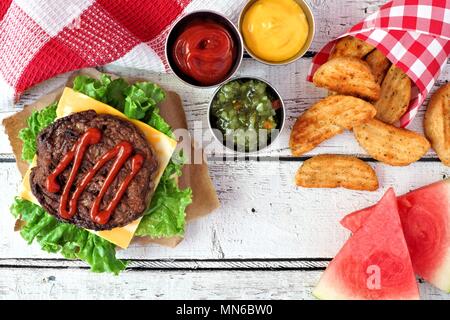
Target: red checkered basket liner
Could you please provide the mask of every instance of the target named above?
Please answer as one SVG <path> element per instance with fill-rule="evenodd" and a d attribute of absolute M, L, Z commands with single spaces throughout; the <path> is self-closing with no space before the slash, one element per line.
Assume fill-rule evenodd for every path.
<path fill-rule="evenodd" d="M 346 33 L 324 46 L 313 59 L 311 68 L 308 74 L 308 81 L 312 81 L 312 77 L 319 67 L 327 61 L 337 39 L 350 35 L 365 41 L 378 49 L 389 58 L 391 62 L 401 68 L 412 80 L 413 84 L 412 97 L 408 111 L 400 120 L 400 125 L 404 127 L 408 126 L 415 116 L 419 108 L 426 98 L 447 62 L 447 58 L 450 54 L 450 0 L 395 0 L 385 4 L 376 12 L 354 26 Z"/>

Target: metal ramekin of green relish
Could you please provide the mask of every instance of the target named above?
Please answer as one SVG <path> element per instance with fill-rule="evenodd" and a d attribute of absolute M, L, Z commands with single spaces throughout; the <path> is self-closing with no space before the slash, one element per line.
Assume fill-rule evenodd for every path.
<path fill-rule="evenodd" d="M 278 92 L 268 83 L 262 79 L 245 77 L 246 78 L 236 78 L 222 85 L 215 93 L 211 102 L 209 110 L 209 123 L 214 136 L 225 146 L 235 151 L 248 153 L 251 152 L 259 151 L 270 145 L 279 135 L 284 125 L 284 104 Z M 216 131 L 220 131 L 221 135 Z"/>

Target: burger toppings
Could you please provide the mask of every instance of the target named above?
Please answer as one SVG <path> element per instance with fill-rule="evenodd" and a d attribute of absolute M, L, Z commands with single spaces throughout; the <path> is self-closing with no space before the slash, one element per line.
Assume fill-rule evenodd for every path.
<path fill-rule="evenodd" d="M 222 25 L 212 21 L 206 20 L 199 20 L 186 27 L 176 40 L 173 50 L 173 57 L 177 66 L 183 73 L 197 81 L 203 85 L 213 85 L 218 83 L 228 76 L 232 68 L 237 54 L 235 45 L 232 37 L 227 29 Z"/>
<path fill-rule="evenodd" d="M 69 200 L 69 194 L 81 164 L 85 152 L 88 146 L 94 144 L 99 144 L 103 133 L 97 128 L 89 128 L 81 137 L 73 147 L 71 151 L 66 154 L 51 174 L 47 177 L 46 186 L 48 191 L 54 193 L 59 192 L 60 186 L 56 180 L 59 175 L 74 161 L 68 180 L 63 190 L 59 206 L 59 215 L 64 219 L 71 219 L 76 212 L 77 208 L 77 203 L 80 196 L 97 173 L 108 162 L 115 158 L 115 159 L 102 187 L 92 206 L 90 211 L 91 219 L 97 223 L 102 225 L 109 221 L 110 216 L 117 206 L 131 181 L 142 167 L 144 160 L 144 156 L 140 154 L 134 155 L 131 159 L 131 172 L 128 174 L 120 185 L 117 192 L 107 206 L 105 210 L 99 212 L 101 202 L 107 191 L 123 166 L 125 162 L 131 155 L 134 149 L 130 142 L 123 141 L 105 153 L 94 165 L 81 180 Z M 69 210 L 67 210 L 67 202 L 69 201 Z"/>
<path fill-rule="evenodd" d="M 255 151 L 261 138 L 270 138 L 271 131 L 277 127 L 276 111 L 274 110 L 281 106 L 281 101 L 275 99 L 271 94 L 266 83 L 258 80 L 250 80 L 243 79 L 232 81 L 224 85 L 216 95 L 212 103 L 212 114 L 216 119 L 217 128 L 224 134 L 226 139 L 232 139 L 236 146 L 240 149 L 244 149 L 248 151 Z"/>
<path fill-rule="evenodd" d="M 134 235 L 160 238 L 184 235 L 185 211 L 192 198 L 192 192 L 189 188 L 179 189 L 177 180 L 184 162 L 170 160 L 169 146 L 153 150 L 153 139 L 164 140 L 166 136 L 173 138 L 172 129 L 161 116 L 157 104 L 164 99 L 166 93 L 157 85 L 150 82 L 139 82 L 131 84 L 120 78 L 114 80 L 103 74 L 99 80 L 82 75 L 74 79 L 74 90 L 65 90 L 61 99 L 42 110 L 34 111 L 27 121 L 27 126 L 20 131 L 19 136 L 23 143 L 22 158 L 33 166 L 26 175 L 19 195 L 11 207 L 11 212 L 16 219 L 20 219 L 21 227 L 20 234 L 29 243 L 37 243 L 44 251 L 61 254 L 65 259 L 81 259 L 90 265 L 92 271 L 119 274 L 126 266 L 126 262 L 118 259 L 115 254 L 115 245 L 126 248 Z M 47 189 L 47 179 L 87 131 L 94 127 L 102 132 L 99 143 L 89 145 L 85 150 L 70 191 L 65 209 L 70 212 L 70 197 L 74 198 L 75 186 L 80 186 L 102 156 L 112 150 L 125 141 L 132 145 L 134 155 L 142 155 L 144 160 L 139 171 L 131 156 L 127 158 L 109 187 L 105 186 L 107 177 L 121 150 L 102 166 L 91 179 L 72 206 L 78 209 L 71 219 L 64 219 L 59 212 L 60 200 L 76 158 L 53 180 L 59 186 Z M 100 204 L 98 211 L 106 211 L 116 197 L 118 202 L 105 225 L 97 223 L 91 218 L 91 209 L 97 200 Z M 120 186 L 133 170 L 137 172 L 123 192 L 119 192 Z M 148 131 L 140 123 L 152 126 L 152 139 L 148 139 Z M 123 112 L 123 116 L 119 116 L 113 109 Z M 61 115 L 57 115 L 57 108 L 61 108 Z M 178 152 L 177 159 L 184 159 Z"/>
<path fill-rule="evenodd" d="M 51 214 L 62 221 L 92 230 L 109 230 L 127 225 L 143 216 L 148 207 L 154 191 L 155 179 L 160 162 L 140 129 L 130 122 L 111 115 L 99 114 L 92 110 L 72 114 L 57 120 L 41 132 L 37 138 L 37 165 L 31 170 L 30 183 L 33 194 L 42 206 Z"/>

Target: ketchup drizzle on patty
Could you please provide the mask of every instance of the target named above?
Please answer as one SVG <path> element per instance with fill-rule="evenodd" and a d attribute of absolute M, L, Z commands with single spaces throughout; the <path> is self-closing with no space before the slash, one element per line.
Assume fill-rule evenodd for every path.
<path fill-rule="evenodd" d="M 87 148 L 91 145 L 99 143 L 103 134 L 98 128 L 89 128 L 78 140 L 69 152 L 62 158 L 60 162 L 47 178 L 46 183 L 46 187 L 49 192 L 54 193 L 59 192 L 61 187 L 56 180 L 59 175 L 73 162 L 74 162 L 67 182 L 63 189 L 59 206 L 59 215 L 64 219 L 71 219 L 76 213 L 78 199 L 99 170 L 109 161 L 115 158 L 111 168 L 107 175 L 104 183 L 90 210 L 91 219 L 99 224 L 106 224 L 109 220 L 113 212 L 119 203 L 131 181 L 141 169 L 145 159 L 143 155 L 139 154 L 134 155 L 131 159 L 131 171 L 120 185 L 117 192 L 104 211 L 100 211 L 100 207 L 102 200 L 108 189 L 125 163 L 132 154 L 134 149 L 131 143 L 123 141 L 118 144 L 103 155 L 86 174 L 74 191 L 72 196 L 69 200 L 70 191 L 80 167 Z M 67 203 L 69 203 L 69 210 L 67 210 Z"/>

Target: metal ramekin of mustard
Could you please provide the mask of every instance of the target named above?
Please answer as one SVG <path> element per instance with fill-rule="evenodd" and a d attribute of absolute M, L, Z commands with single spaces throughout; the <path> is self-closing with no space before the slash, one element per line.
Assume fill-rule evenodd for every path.
<path fill-rule="evenodd" d="M 250 55 L 257 60 L 270 65 L 281 65 L 290 63 L 296 60 L 305 54 L 311 45 L 314 35 L 315 27 L 313 14 L 310 8 L 304 0 L 250 0 L 242 10 L 239 20 L 239 29 L 243 37 L 245 48 Z"/>

